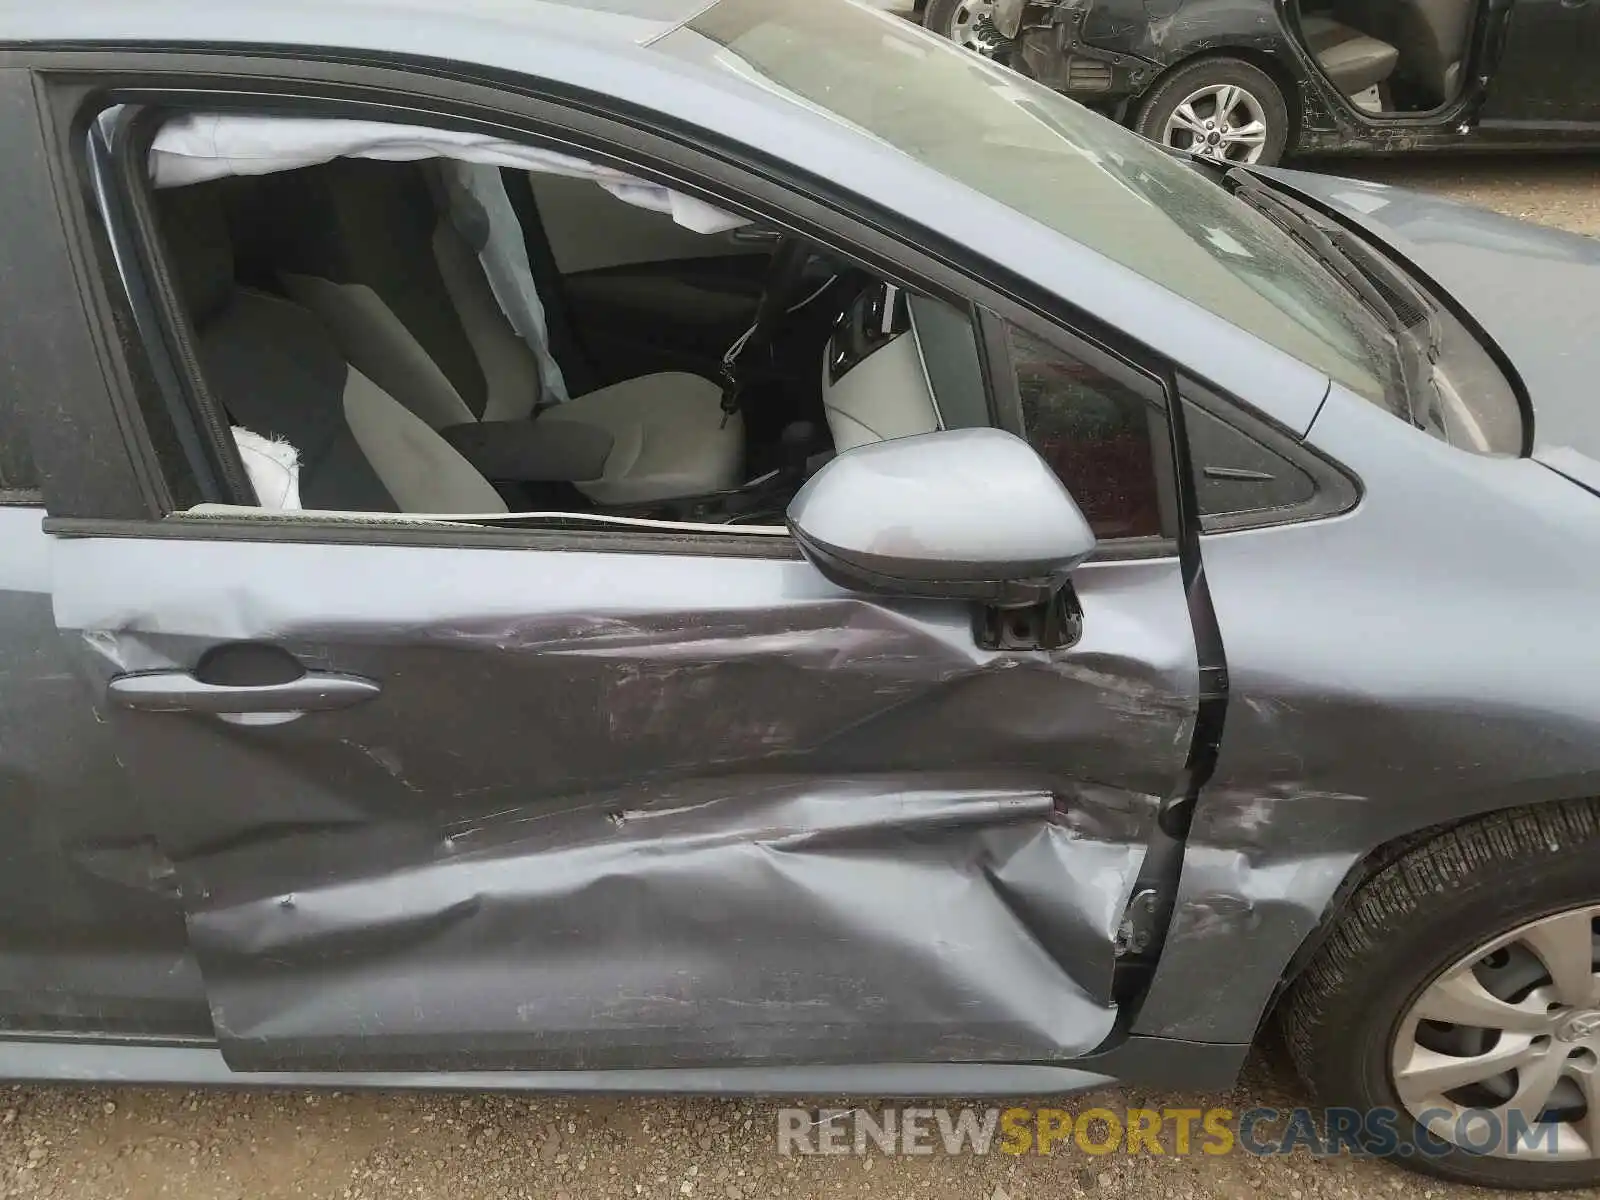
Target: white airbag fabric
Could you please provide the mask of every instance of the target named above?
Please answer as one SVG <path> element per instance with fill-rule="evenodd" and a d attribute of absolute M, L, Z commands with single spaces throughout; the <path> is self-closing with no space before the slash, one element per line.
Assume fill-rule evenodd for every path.
<path fill-rule="evenodd" d="M 280 511 L 300 509 L 299 482 L 300 463 L 298 449 L 285 441 L 272 439 L 242 427 L 234 426 L 232 432 L 241 459 L 261 508 Z"/>
<path fill-rule="evenodd" d="M 746 219 L 725 212 L 701 200 L 637 178 L 615 168 L 485 134 L 356 120 L 229 114 L 189 114 L 163 124 L 150 150 L 151 175 L 156 187 L 182 186 L 230 176 L 269 174 L 327 162 L 343 156 L 405 162 L 443 157 L 469 163 L 591 180 L 627 204 L 671 215 L 676 224 L 703 234 L 714 234 L 746 224 Z"/>
<path fill-rule="evenodd" d="M 512 327 L 537 357 L 543 403 L 557 403 L 569 398 L 563 375 L 550 350 L 545 312 L 535 286 L 523 231 L 497 167 L 451 159 L 442 165 L 452 222 L 476 253 L 493 296 Z M 497 396 L 491 379 L 489 403 L 484 420 L 516 419 L 527 415 L 526 411 L 497 411 Z"/>

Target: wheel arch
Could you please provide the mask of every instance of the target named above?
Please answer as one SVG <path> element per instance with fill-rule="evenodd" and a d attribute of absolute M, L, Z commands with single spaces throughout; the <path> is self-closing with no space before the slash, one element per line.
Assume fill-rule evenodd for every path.
<path fill-rule="evenodd" d="M 1563 1191 L 1600 1182 L 1600 1157 L 1593 1134 L 1594 919 L 1597 911 L 1594 854 L 1600 846 L 1600 800 L 1589 798 L 1499 808 L 1452 825 L 1367 877 L 1328 938 L 1275 1010 L 1272 1031 L 1316 1104 L 1365 1112 L 1395 1111 L 1395 1141 L 1377 1151 L 1405 1165 L 1462 1183 L 1512 1190 Z M 1428 995 L 1450 1007 L 1459 991 L 1441 980 L 1469 978 L 1489 1002 L 1519 1000 L 1514 991 L 1543 981 L 1552 991 L 1530 1016 L 1536 1026 L 1505 1026 L 1492 1008 L 1425 1011 Z M 1513 1121 L 1486 1143 L 1462 1123 L 1468 1112 L 1518 1111 L 1539 1133 L 1530 1139 Z M 1496 1059 L 1498 1033 L 1485 1049 L 1484 1030 L 1536 1033 L 1508 1059 Z M 1484 956 L 1517 940 L 1535 962 Z M 1540 943 L 1525 935 L 1534 925 L 1582 938 Z M 1484 1069 L 1448 1080 L 1431 1073 L 1468 1064 Z M 1563 1101 L 1556 1090 L 1569 1075 L 1576 1086 Z M 1572 951 L 1583 954 L 1582 983 L 1573 971 Z M 1426 1085 L 1408 1095 L 1401 1076 Z M 1591 1066 L 1570 1064 L 1572 1054 L 1591 1056 Z M 1563 1124 L 1576 1127 L 1564 1145 L 1559 1144 Z"/>
<path fill-rule="evenodd" d="M 1282 56 L 1252 45 L 1236 44 L 1211 44 L 1201 49 L 1193 50 L 1165 67 L 1154 75 L 1141 91 L 1132 96 L 1129 112 L 1130 121 L 1135 122 L 1148 98 L 1178 72 L 1208 60 L 1231 59 L 1242 61 L 1263 71 L 1276 85 L 1284 99 L 1289 123 L 1287 149 L 1292 150 L 1298 139 L 1301 124 L 1303 99 L 1298 79 Z"/>
<path fill-rule="evenodd" d="M 1577 796 L 1482 810 L 1405 832 L 1373 848 L 1351 866 L 1327 903 L 1315 927 L 1309 932 L 1287 964 L 1269 1001 L 1262 1012 L 1258 1033 L 1270 1027 L 1286 996 L 1294 984 L 1316 958 L 1363 886 L 1414 850 L 1445 834 L 1479 824 L 1580 805 L 1600 815 L 1600 796 Z"/>

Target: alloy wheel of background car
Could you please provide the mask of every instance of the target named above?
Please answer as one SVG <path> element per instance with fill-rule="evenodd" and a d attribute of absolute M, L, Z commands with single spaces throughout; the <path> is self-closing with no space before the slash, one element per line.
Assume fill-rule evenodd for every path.
<path fill-rule="evenodd" d="M 1169 145 L 1221 161 L 1253 163 L 1259 160 L 1268 133 L 1262 103 L 1248 91 L 1233 84 L 1223 83 L 1203 88 L 1182 100 L 1168 117 L 1162 139 Z"/>
<path fill-rule="evenodd" d="M 1427 984 L 1402 1019 L 1392 1047 L 1392 1068 L 1398 1094 L 1413 1116 L 1447 1141 L 1468 1107 L 1489 1108 L 1508 1116 L 1515 1111 L 1530 1125 L 1547 1116 L 1556 1126 L 1547 1143 L 1521 1148 L 1512 1146 L 1507 1121 L 1467 1139 L 1492 1155 L 1524 1154 L 1564 1159 L 1600 1157 L 1600 978 L 1595 972 L 1595 923 L 1600 905 L 1588 905 L 1529 922 L 1474 949 Z M 1500 1144 L 1489 1144 L 1497 1131 Z"/>
<path fill-rule="evenodd" d="M 1279 161 L 1286 147 L 1289 128 L 1288 107 L 1278 86 L 1261 69 L 1236 58 L 1201 59 L 1178 69 L 1154 87 L 1141 104 L 1134 127 L 1146 137 L 1217 162 L 1270 165 Z"/>
<path fill-rule="evenodd" d="M 972 45 L 974 25 L 979 19 L 992 13 L 995 6 L 995 0 L 930 0 L 924 15 L 925 27 L 964 46 Z"/>
<path fill-rule="evenodd" d="M 1600 1181 L 1600 879 L 1593 863 L 1600 848 L 1600 803 L 1581 801 L 1495 814 L 1452 829 L 1415 847 L 1375 874 L 1352 896 L 1321 949 L 1292 988 L 1277 1015 L 1297 1067 L 1321 1104 L 1387 1115 L 1389 1140 L 1369 1123 L 1367 1144 L 1408 1167 L 1474 1184 L 1519 1189 L 1588 1187 Z"/>

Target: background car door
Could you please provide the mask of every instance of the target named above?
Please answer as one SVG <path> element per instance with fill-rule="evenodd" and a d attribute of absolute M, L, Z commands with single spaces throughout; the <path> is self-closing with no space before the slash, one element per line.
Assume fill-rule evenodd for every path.
<path fill-rule="evenodd" d="M 57 622 L 82 661 L 163 849 L 174 861 L 222 1052 L 235 1069 L 429 1069 L 666 1067 L 698 1064 L 1063 1059 L 1090 1051 L 1112 1031 L 1115 936 L 1162 797 L 1183 768 L 1196 704 L 1195 653 L 1176 559 L 1091 563 L 1078 571 L 1084 636 L 1071 650 L 982 651 L 965 604 L 881 603 L 838 591 L 776 538 L 752 553 L 749 536 L 708 553 L 569 548 L 321 543 L 303 529 L 292 540 L 193 536 L 57 536 L 52 546 Z"/>
<path fill-rule="evenodd" d="M 1539 124 L 1600 123 L 1600 6 L 1596 0 L 1514 0 L 1502 55 L 1492 77 L 1481 120 L 1486 127 L 1499 123 Z"/>

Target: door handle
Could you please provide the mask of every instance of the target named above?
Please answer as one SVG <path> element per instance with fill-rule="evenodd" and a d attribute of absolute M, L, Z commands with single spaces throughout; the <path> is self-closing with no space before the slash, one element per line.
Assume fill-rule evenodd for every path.
<path fill-rule="evenodd" d="M 770 229 L 746 227 L 737 227 L 727 232 L 726 236 L 730 241 L 741 244 L 764 246 L 776 245 L 782 238 L 781 233 Z"/>
<path fill-rule="evenodd" d="M 160 671 L 119 676 L 109 681 L 108 692 L 113 702 L 125 708 L 153 712 L 191 712 L 221 715 L 257 713 L 268 714 L 289 714 L 345 708 L 373 698 L 382 690 L 378 684 L 362 677 L 336 673 L 308 672 L 292 680 L 260 685 L 225 685 L 206 682 L 185 671 Z"/>

